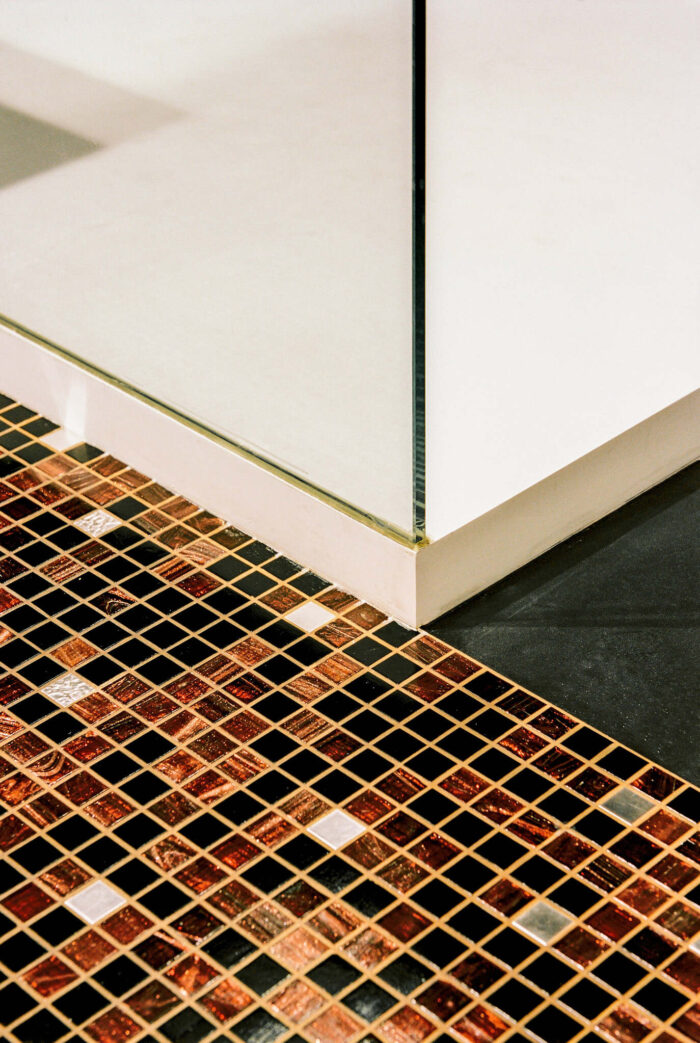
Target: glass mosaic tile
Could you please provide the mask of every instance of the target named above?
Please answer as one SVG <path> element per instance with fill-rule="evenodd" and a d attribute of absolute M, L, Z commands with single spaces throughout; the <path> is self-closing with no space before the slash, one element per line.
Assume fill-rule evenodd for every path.
<path fill-rule="evenodd" d="M 684 1043 L 700 1040 L 700 842 L 697 835 L 700 795 L 693 787 L 439 640 L 403 626 L 124 463 L 5 397 L 0 412 L 6 435 L 0 462 L 0 1018 L 8 1043 L 223 1043 L 446 1043 L 452 1041 Z"/>

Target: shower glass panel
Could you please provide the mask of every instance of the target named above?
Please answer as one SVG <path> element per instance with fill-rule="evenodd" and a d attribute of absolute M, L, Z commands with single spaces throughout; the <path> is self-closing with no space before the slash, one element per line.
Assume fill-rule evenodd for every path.
<path fill-rule="evenodd" d="M 409 0 L 120 0 L 119 4 L 96 4 L 91 0 L 0 0 L 0 133 L 4 140 L 0 170 L 0 222 L 4 235 L 0 267 L 0 310 L 4 320 L 245 451 L 340 505 L 412 542 L 421 537 L 421 428 L 420 335 L 415 345 L 413 179 L 414 14 Z"/>

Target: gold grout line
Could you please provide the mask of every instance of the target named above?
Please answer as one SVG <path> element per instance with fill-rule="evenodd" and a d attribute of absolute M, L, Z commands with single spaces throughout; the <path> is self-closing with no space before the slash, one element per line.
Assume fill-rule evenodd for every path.
<path fill-rule="evenodd" d="M 591 855 L 583 862 L 576 866 L 569 869 L 563 866 L 558 866 L 565 872 L 565 876 L 557 883 L 550 886 L 553 888 L 559 886 L 559 884 L 570 878 L 574 878 L 575 874 L 581 866 L 588 864 L 589 859 L 591 860 L 596 857 L 601 850 L 604 850 L 607 845 L 593 844 L 596 849 L 595 855 Z M 516 766 L 501 779 L 497 781 L 489 780 L 489 789 L 485 791 L 487 793 L 492 789 L 497 789 L 515 773 L 520 771 L 524 767 L 530 766 L 527 759 L 521 759 L 521 762 L 516 764 Z M 572 917 L 573 923 L 580 925 L 583 921 L 583 915 L 589 916 L 600 906 L 610 899 L 613 894 L 617 892 L 617 890 L 627 885 L 625 883 L 616 888 L 611 892 L 602 896 L 587 912 L 580 917 Z M 526 852 L 518 861 L 509 866 L 507 872 L 503 870 L 499 867 L 495 867 L 496 869 L 497 876 L 511 875 L 511 871 L 519 865 L 521 861 L 532 856 L 539 851 L 539 846 L 527 847 Z M 386 655 L 394 654 L 398 654 L 400 650 L 403 646 L 399 646 L 399 648 L 395 648 L 387 643 L 376 637 L 371 630 L 366 631 L 360 635 L 354 640 L 358 640 L 362 637 L 371 635 L 373 640 L 381 642 L 387 649 Z M 494 748 L 499 749 L 498 739 L 490 740 L 485 740 L 483 736 L 479 736 L 480 740 L 484 742 L 484 746 L 476 753 L 472 755 L 469 759 L 470 760 L 481 755 L 489 749 Z M 576 981 L 585 979 L 588 975 L 584 968 L 576 972 L 575 976 L 562 986 L 561 989 L 569 989 Z M 499 828 L 499 823 L 494 827 L 493 823 L 489 819 L 490 832 L 483 835 L 479 842 L 479 844 L 489 839 L 489 837 L 503 832 L 503 828 Z M 624 780 L 616 783 L 616 789 L 618 789 L 622 786 L 629 786 L 635 778 L 642 772 L 647 770 L 649 766 L 649 762 L 645 761 L 644 766 L 628 780 Z M 504 976 L 504 978 L 497 983 L 495 983 L 491 991 L 495 991 L 508 981 L 518 977 L 517 972 L 513 969 L 511 969 L 508 975 Z M 448 772 L 443 773 L 443 776 L 439 776 L 433 780 L 429 780 L 424 788 L 427 793 L 437 788 L 439 781 L 444 775 L 452 772 L 455 768 L 451 767 Z M 576 771 L 582 770 L 582 768 L 595 763 L 596 759 L 605 755 L 606 750 L 601 750 L 595 757 L 591 758 L 587 757 L 583 757 L 581 766 Z M 406 721 L 395 722 L 372 706 L 372 712 L 376 713 L 379 712 L 383 719 L 390 722 L 391 727 L 398 727 L 402 728 L 406 725 Z M 565 784 L 563 781 L 549 778 L 546 780 L 550 782 L 549 790 L 559 791 L 564 788 Z M 623 835 L 642 823 L 639 821 L 635 826 L 625 825 L 619 835 L 611 839 L 608 843 L 612 844 Z M 430 823 L 426 824 L 428 829 L 436 832 L 445 825 L 449 825 L 450 818 L 442 820 L 437 827 Z M 647 978 L 652 979 L 655 975 L 656 971 L 647 972 L 647 977 L 640 979 L 634 987 L 635 989 L 640 988 L 646 982 Z M 518 798 L 524 806 L 518 814 L 523 814 L 525 811 L 530 810 L 535 806 L 532 801 L 523 801 L 522 798 Z M 552 836 L 552 838 L 559 834 L 562 829 L 575 829 L 575 818 L 572 822 L 565 824 L 562 828 L 561 824 Z M 662 801 L 659 801 L 655 798 L 651 798 L 655 801 L 656 809 L 651 809 L 650 814 L 660 807 L 664 805 L 668 800 L 672 799 L 672 795 L 668 794 Z M 344 762 L 342 760 L 336 763 L 337 762 L 332 761 L 329 766 L 331 771 L 336 767 L 342 767 L 342 770 L 350 774 L 349 769 L 344 766 Z M 674 899 L 671 894 L 667 899 L 665 904 L 654 911 L 658 915 L 660 911 L 662 911 L 667 908 L 673 903 Z M 684 835 L 673 841 L 674 848 L 679 846 L 688 838 Z M 552 749 L 556 744 L 556 740 L 549 739 L 547 745 L 540 753 L 546 752 L 547 749 Z M 227 755 L 221 755 L 221 757 L 205 764 L 204 766 L 204 770 L 208 770 L 213 765 L 217 763 L 220 759 Z M 390 755 L 385 753 L 382 750 L 382 756 L 383 756 L 391 761 L 396 765 L 402 763 Z M 434 871 L 431 869 L 429 873 L 429 879 L 440 879 L 439 870 Z M 295 735 L 296 741 L 301 743 L 304 747 L 313 749 L 312 743 L 301 740 Z M 541 951 L 549 951 L 549 947 L 540 947 L 540 949 L 531 956 L 534 960 Z M 363 713 L 366 707 L 361 707 L 347 720 L 352 720 L 353 717 Z M 517 718 L 515 722 L 515 727 L 517 728 L 525 725 L 526 721 Z M 434 914 L 430 914 L 432 925 L 441 922 L 442 918 L 438 919 Z M 411 809 L 411 814 L 418 819 L 425 825 L 427 821 L 417 814 Z M 457 885 L 453 885 L 451 881 L 450 886 L 456 886 L 460 892 L 461 892 L 469 898 L 473 897 L 468 892 L 464 892 L 462 888 Z M 476 700 L 483 703 L 484 710 L 492 704 L 483 700 L 479 700 L 478 696 L 473 696 Z M 176 709 L 171 716 L 171 717 L 178 713 L 183 709 L 189 709 L 192 704 L 187 704 L 186 706 Z M 339 727 L 342 731 L 341 724 L 336 724 L 336 722 L 330 722 L 326 719 L 329 728 Z M 424 710 L 426 706 L 422 706 L 406 720 L 412 720 L 414 716 Z M 367 782 L 367 780 L 361 779 L 361 784 L 363 788 L 371 788 L 372 784 Z M 162 722 L 158 721 L 157 723 L 149 720 L 147 726 L 151 728 L 157 727 Z M 458 809 L 452 813 L 452 817 L 455 817 L 463 811 L 465 807 L 458 806 Z M 503 917 L 503 914 L 499 914 L 489 906 L 484 903 L 481 903 L 493 914 Z M 373 870 L 371 871 L 365 870 L 364 875 L 365 878 L 371 878 L 375 875 Z M 197 800 L 198 805 L 211 812 L 212 810 L 202 801 Z M 360 667 L 358 674 L 371 670 L 375 664 L 370 667 Z M 632 878 L 637 877 L 641 877 L 641 870 L 632 870 Z M 452 915 L 462 906 L 464 899 L 461 903 L 453 908 L 448 915 Z M 284 685 L 273 686 L 272 691 L 284 691 Z M 305 784 L 295 779 L 294 781 L 297 788 L 305 788 Z M 242 708 L 238 707 L 235 712 L 238 713 L 249 708 L 248 704 L 244 704 Z M 485 859 L 484 856 L 480 855 L 481 860 L 493 868 L 494 864 Z M 338 651 L 342 652 L 342 649 L 337 649 L 331 648 L 328 654 L 332 656 Z M 186 524 L 186 519 L 176 519 L 173 524 Z M 274 650 L 274 654 L 288 654 L 283 648 L 278 650 Z M 368 980 L 374 980 L 375 976 L 373 972 L 371 975 L 366 973 L 364 976 Z M 110 868 L 110 872 L 113 872 L 122 862 L 113 864 Z M 179 910 L 177 915 L 179 916 L 183 914 L 183 910 L 185 911 L 191 906 L 183 906 L 181 910 Z M 255 597 L 248 596 L 249 602 L 257 603 L 259 599 Z M 435 742 L 424 743 L 427 748 L 435 748 Z M 293 874 L 298 877 L 305 875 L 293 868 Z M 401 952 L 410 951 L 408 945 L 404 945 L 399 948 L 401 948 Z M 400 683 L 392 685 L 393 691 L 400 690 Z M 533 1017 L 539 1008 L 534 1008 L 527 1017 Z M 303 710 L 313 706 L 313 702 L 311 703 L 306 703 L 301 709 Z M 313 670 L 313 666 L 309 667 L 304 666 L 304 664 L 298 664 L 303 667 L 304 671 Z M 662 854 L 657 857 L 661 858 L 664 857 L 663 852 L 663 848 L 667 848 L 671 845 L 662 844 Z M 477 890 L 487 889 L 494 882 L 492 881 Z M 461 689 L 461 685 L 452 685 L 452 690 L 457 691 Z M 672 1017 L 676 1017 L 686 1008 L 684 1007 L 679 1009 Z M 498 707 L 498 703 L 496 702 L 493 708 L 497 708 L 499 712 L 503 713 L 502 707 Z M 281 722 L 277 722 L 271 726 L 273 729 L 281 726 Z M 600 803 L 600 801 L 590 802 L 587 802 L 593 807 Z M 267 896 L 262 899 L 263 902 L 274 901 Z M 668 957 L 668 961 L 664 961 L 664 967 L 667 962 L 674 960 L 675 956 Z M 438 971 L 438 974 L 449 974 L 445 969 Z M 140 598 L 134 604 L 143 604 L 144 599 Z M 464 722 L 460 722 L 455 720 L 458 726 L 463 727 L 465 726 Z M 449 649 L 442 658 L 452 654 L 452 650 Z M 123 711 L 117 706 L 115 711 L 115 715 Z M 547 791 L 543 791 L 537 799 L 542 799 Z M 387 862 L 378 864 L 374 869 L 379 869 Z M 130 492 L 126 492 L 125 495 L 137 495 L 135 491 Z M 178 749 L 187 748 L 178 742 L 177 747 Z M 329 691 L 337 690 L 340 685 L 335 685 Z M 87 600 L 83 598 L 79 599 L 85 604 L 90 604 Z M 167 654 L 167 650 L 157 650 L 158 653 Z M 128 711 L 127 708 L 131 704 L 123 704 L 123 709 Z M 152 535 L 147 534 L 143 537 L 146 539 L 151 539 Z M 276 770 L 278 765 L 276 763 L 270 766 L 270 767 Z M 506 923 L 512 923 L 512 917 L 510 918 L 506 918 Z M 646 923 L 655 923 L 648 917 L 646 919 Z M 382 988 L 387 989 L 387 985 L 382 980 Z M 348 607 L 345 611 L 345 613 L 352 611 L 352 607 Z M 536 713 L 530 714 L 531 718 L 536 716 L 539 711 L 534 712 Z M 622 747 L 622 744 L 616 743 L 615 745 L 618 749 Z M 386 911 L 393 907 L 393 903 L 386 907 Z M 488 941 L 489 936 L 485 936 L 481 941 Z M 366 742 L 364 744 L 365 749 L 366 748 L 372 745 Z M 615 791 L 611 789 L 610 794 L 605 795 L 606 797 L 612 795 Z M 403 801 L 397 806 L 401 808 L 406 801 Z M 545 708 L 547 708 L 549 704 L 542 700 Z M 678 988 L 680 983 L 674 982 L 674 987 Z M 70 524 L 70 519 L 65 519 L 65 524 Z M 109 509 L 107 505 L 103 505 L 101 509 Z M 399 901 L 405 900 L 403 895 L 399 897 Z M 185 671 L 191 671 L 192 668 L 185 667 Z M 501 927 L 494 929 L 494 932 L 500 931 Z M 48 654 L 48 652 L 41 651 L 41 655 Z M 87 762 L 86 769 L 93 762 Z M 259 1006 L 265 1006 L 265 1010 L 268 1008 L 262 1002 Z M 129 899 L 130 903 L 138 900 L 133 899 Z M 294 927 L 290 927 L 287 931 L 291 932 Z M 197 772 L 194 777 L 196 778 L 200 769 L 197 769 Z M 111 785 L 108 790 L 109 792 L 113 791 Z M 346 803 L 353 798 L 351 797 L 346 799 Z M 174 584 L 168 583 L 168 587 L 174 586 Z M 78 812 L 81 815 L 83 812 L 80 808 Z M 242 832 L 246 832 L 241 826 L 240 831 Z M 423 987 L 426 987 L 430 982 L 426 982 Z M 529 965 L 527 959 L 525 962 L 525 966 Z M 615 1003 L 623 1002 L 620 1000 L 615 1000 Z M 456 1014 L 454 1018 L 458 1020 L 459 1016 Z M 386 887 L 386 883 L 382 880 L 383 886 Z M 258 567 L 254 567 L 254 571 L 258 571 Z M 107 718 L 108 721 L 112 716 L 112 713 Z M 478 799 L 479 795 L 476 795 L 473 799 Z M 684 885 L 688 888 L 692 885 L 691 884 Z M 410 897 L 410 889 L 406 897 Z M 193 900 L 196 902 L 201 896 L 197 896 L 197 899 Z M 132 668 L 126 668 L 129 673 Z M 439 1027 L 434 1031 L 438 1032 L 440 1031 Z M 382 620 L 382 626 L 386 621 L 387 620 Z M 359 778 L 358 776 L 354 775 L 355 780 Z M 130 755 L 134 757 L 134 755 L 129 750 Z M 245 1017 L 245 1012 L 243 1012 L 241 1016 Z M 280 1018 L 280 1015 L 276 1013 L 276 1017 Z M 311 601 L 310 597 L 304 600 Z M 509 682 L 510 686 L 513 687 L 513 683 Z M 254 703 L 251 711 L 254 712 Z M 511 1033 L 508 1031 L 505 1038 Z M 75 495 L 73 490 L 70 495 Z M 253 672 L 249 667 L 248 672 Z M 495 671 L 490 671 L 498 676 Z M 154 687 L 149 682 L 149 687 Z M 153 765 L 148 765 L 148 767 L 153 768 Z M 600 1017 L 604 1016 L 604 1012 L 599 1016 Z M 106 650 L 104 654 L 110 654 Z M 421 671 L 425 668 L 421 665 Z M 655 837 L 653 841 L 658 843 Z M 336 900 L 332 896 L 331 901 Z M 214 727 L 214 731 L 216 728 L 217 721 Z M 115 747 L 115 749 L 119 749 L 122 747 Z M 54 825 L 52 823 L 47 825 L 47 829 L 49 825 Z M 466 848 L 465 850 L 471 850 L 471 848 Z M 529 987 L 533 988 L 531 982 Z M 322 776 L 315 776 L 316 779 Z M 377 823 L 382 822 L 381 818 Z M 132 638 L 127 638 L 124 640 L 129 640 Z M 430 666 L 435 666 L 433 662 Z M 499 701 L 503 697 L 499 696 Z M 378 736 L 378 741 L 382 736 Z M 137 809 L 135 809 L 136 813 L 139 813 Z M 651 865 L 655 864 L 655 860 L 651 864 Z M 655 925 L 658 930 L 659 925 Z M 609 951 L 606 951 L 606 955 L 608 955 Z M 464 985 L 460 987 L 464 990 Z M 225 550 L 221 553 L 227 553 Z M 572 728 L 569 734 L 574 730 Z M 406 798 L 407 801 L 412 798 Z M 531 1035 L 531 1034 L 528 1029 L 528 1034 Z M 112 619 L 111 615 L 108 620 Z M 283 614 L 280 618 L 284 618 Z M 389 690 L 386 694 L 390 694 Z M 575 754 L 573 756 L 581 756 Z M 394 814 L 392 812 L 386 814 Z M 270 851 L 274 851 L 273 847 Z M 126 857 L 134 857 L 130 855 Z M 31 420 L 26 421 L 31 423 Z M 100 686 L 95 686 L 99 689 Z M 584 812 L 579 813 L 584 815 Z M 407 997 L 405 1002 L 408 1002 Z M 578 1035 L 574 1038 L 579 1038 Z M 329 759 L 324 757 L 327 761 Z M 107 831 L 104 829 L 103 833 Z M 215 688 L 220 686 L 216 685 Z M 457 842 L 460 847 L 462 846 Z M 125 524 L 129 524 L 127 521 Z M 32 571 L 36 571 L 33 568 Z M 409 682 L 403 682 L 404 684 Z M 570 717 L 572 715 L 566 715 Z M 169 738 L 173 738 L 171 735 Z M 317 753 L 320 751 L 314 751 Z M 475 809 L 469 809 L 473 811 Z M 218 818 L 220 816 L 214 816 Z M 263 852 L 264 855 L 267 852 Z M 532 1038 L 536 1038 L 534 1035 Z M 156 686 L 160 688 L 161 686 Z M 265 769 L 266 771 L 270 769 Z M 616 943 L 616 948 L 618 943 Z M 251 957 L 252 959 L 256 957 Z"/>

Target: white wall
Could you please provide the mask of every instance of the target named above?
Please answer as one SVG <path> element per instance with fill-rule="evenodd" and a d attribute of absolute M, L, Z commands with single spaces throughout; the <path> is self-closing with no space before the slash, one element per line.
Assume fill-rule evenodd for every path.
<path fill-rule="evenodd" d="M 459 528 L 687 394 L 697 384 L 700 266 L 700 119 L 700 3 L 689 0 L 428 0 L 427 283 L 427 396 L 428 533 L 434 539 Z"/>
<path fill-rule="evenodd" d="M 122 0 L 112 3 L 72 0 L 0 0 L 0 49 L 12 59 L 0 64 L 0 104 L 16 106 L 107 145 L 89 156 L 12 185 L 0 193 L 0 312 L 315 485 L 406 531 L 412 524 L 411 271 L 411 8 L 404 0 Z"/>

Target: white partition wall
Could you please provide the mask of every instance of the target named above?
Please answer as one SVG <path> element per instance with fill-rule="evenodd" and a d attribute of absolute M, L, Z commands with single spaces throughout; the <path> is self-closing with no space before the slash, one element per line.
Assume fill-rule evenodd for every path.
<path fill-rule="evenodd" d="M 686 396 L 697 384 L 700 337 L 700 7 L 695 0 L 526 0 L 427 0 L 427 532 L 433 541 L 450 535 Z M 604 512 L 583 475 L 580 489 L 567 495 L 585 521 L 584 501 Z M 649 484 L 661 476 L 652 445 L 646 447 Z M 631 483 L 619 488 L 621 500 L 639 490 Z M 511 543 L 519 534 L 515 518 Z"/>
<path fill-rule="evenodd" d="M 0 107 L 25 120 L 23 147 L 47 145 L 47 129 L 64 132 L 64 152 L 54 145 L 55 165 L 8 179 L 0 195 L 0 312 L 19 324 L 358 511 L 412 536 L 413 529 L 411 298 L 411 5 L 404 0 L 125 0 L 110 4 L 77 0 L 0 0 Z"/>
<path fill-rule="evenodd" d="M 693 460 L 700 441 L 697 387 L 700 325 L 700 4 L 693 0 L 121 0 L 0 0 L 0 386 L 164 482 L 246 527 L 252 534 L 407 622 L 425 622 L 487 586 Z M 425 225 L 420 197 L 425 137 Z"/>

